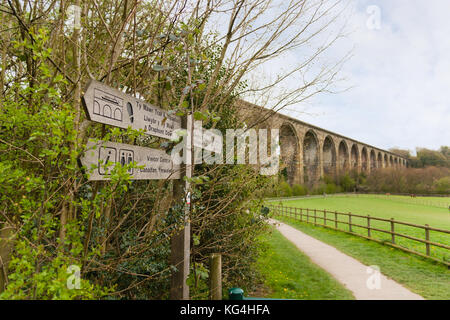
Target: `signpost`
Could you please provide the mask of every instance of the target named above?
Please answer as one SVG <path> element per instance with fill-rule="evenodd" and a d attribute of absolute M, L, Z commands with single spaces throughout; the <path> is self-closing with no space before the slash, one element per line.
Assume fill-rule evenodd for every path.
<path fill-rule="evenodd" d="M 144 129 L 146 134 L 169 139 L 171 138 L 174 130 L 181 128 L 181 117 L 170 115 L 166 111 L 152 105 L 142 100 L 135 98 L 120 91 L 95 80 L 91 80 L 88 84 L 85 92 L 82 98 L 88 120 L 122 128 Z"/>
<path fill-rule="evenodd" d="M 87 150 L 80 160 L 85 167 L 94 169 L 90 175 L 88 180 L 108 180 L 108 174 L 116 164 L 124 165 L 135 162 L 139 168 L 130 168 L 129 172 L 133 180 L 152 179 L 175 179 L 173 186 L 174 199 L 184 199 L 184 224 L 182 229 L 171 238 L 171 262 L 179 270 L 172 275 L 172 282 L 170 295 L 172 299 L 189 299 L 189 288 L 186 282 L 190 267 L 190 185 L 188 180 L 184 181 L 183 177 L 192 177 L 192 145 L 216 152 L 221 152 L 221 136 L 209 135 L 203 135 L 204 131 L 200 127 L 200 138 L 194 139 L 192 115 L 182 118 L 177 116 L 169 115 L 166 111 L 140 100 L 92 79 L 88 84 L 82 99 L 86 114 L 89 120 L 96 122 L 121 128 L 143 129 L 145 134 L 170 139 L 174 137 L 174 131 L 185 127 L 189 133 L 186 143 L 185 168 L 182 169 L 180 165 L 174 165 L 171 156 L 160 150 L 125 144 L 110 142 L 90 140 L 87 144 Z M 205 141 L 202 136 L 206 136 Z"/>
<path fill-rule="evenodd" d="M 172 163 L 171 156 L 160 150 L 137 146 L 111 142 L 89 140 L 87 144 L 87 149 L 83 157 L 80 159 L 83 166 L 85 166 L 89 169 L 94 168 L 89 176 L 89 180 L 109 180 L 108 175 L 116 164 L 127 165 L 133 162 L 137 164 L 138 168 L 130 168 L 129 171 L 132 180 L 174 179 L 180 179 L 180 166 Z"/>

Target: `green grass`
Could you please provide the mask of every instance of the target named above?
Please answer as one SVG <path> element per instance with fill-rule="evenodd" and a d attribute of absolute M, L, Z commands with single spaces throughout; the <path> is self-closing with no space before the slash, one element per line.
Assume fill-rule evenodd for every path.
<path fill-rule="evenodd" d="M 450 204 L 450 198 L 448 197 L 417 197 L 413 198 L 408 196 L 379 196 L 381 197 L 392 200 L 392 201 L 396 201 L 415 204 L 421 205 L 430 206 L 440 207 L 448 210 L 448 208 Z"/>
<path fill-rule="evenodd" d="M 311 236 L 335 247 L 342 252 L 351 256 L 367 265 L 376 265 L 380 267 L 380 271 L 385 275 L 402 284 L 411 290 L 427 299 L 437 299 L 450 300 L 450 272 L 448 268 L 442 265 L 416 255 L 410 254 L 400 250 L 352 235 L 302 222 L 290 218 L 280 217 L 275 217 L 279 220 L 285 222 Z"/>
<path fill-rule="evenodd" d="M 287 299 L 312 300 L 343 300 L 354 299 L 352 293 L 346 289 L 328 273 L 311 262 L 311 260 L 286 239 L 277 231 L 274 228 L 272 233 L 264 236 L 263 240 L 266 248 L 259 258 L 257 265 L 260 272 L 264 278 L 264 286 L 270 291 L 263 296 L 270 298 Z"/>
<path fill-rule="evenodd" d="M 450 211 L 446 208 L 442 208 L 410 202 L 406 201 L 408 197 L 392 196 L 348 196 L 337 196 L 317 198 L 290 200 L 282 200 L 283 206 L 292 207 L 314 209 L 343 212 L 389 219 L 393 218 L 399 221 L 423 225 L 427 224 L 431 227 L 442 229 L 450 230 Z M 426 252 L 425 244 L 397 236 L 395 240 L 398 245 L 423 253 Z M 401 233 L 425 240 L 425 230 L 408 226 L 395 225 L 395 232 Z M 434 242 L 450 245 L 450 234 L 430 231 L 430 240 Z M 450 262 L 450 251 L 439 247 L 431 246 L 431 256 Z M 371 226 L 379 229 L 390 230 L 390 222 L 377 221 L 371 220 Z M 391 235 L 376 231 L 372 231 L 371 236 L 380 240 L 391 241 Z M 360 218 L 352 217 L 352 223 L 367 226 L 367 218 Z M 367 236 L 367 229 L 359 227 L 353 227 L 353 232 Z M 348 216 L 338 215 L 338 221 L 348 222 Z M 430 201 L 448 201 L 448 198 L 436 198 L 427 199 Z M 348 226 L 343 224 L 339 224 L 340 229 L 348 230 Z M 279 205 L 280 201 L 271 201 L 270 204 Z M 327 220 L 327 225 L 334 226 L 334 222 Z M 328 218 L 334 219 L 334 214 L 329 213 Z M 323 217 L 323 213 L 317 213 L 318 217 Z M 318 219 L 318 223 L 323 223 L 323 219 Z"/>

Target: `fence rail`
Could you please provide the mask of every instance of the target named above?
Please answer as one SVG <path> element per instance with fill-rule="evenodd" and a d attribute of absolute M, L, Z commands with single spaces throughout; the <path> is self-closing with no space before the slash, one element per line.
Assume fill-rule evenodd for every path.
<path fill-rule="evenodd" d="M 407 222 L 398 221 L 393 218 L 390 219 L 375 217 L 368 215 L 363 215 L 333 211 L 293 207 L 288 207 L 281 205 L 268 204 L 269 208 L 274 215 L 278 215 L 284 217 L 293 218 L 300 221 L 314 224 L 335 230 L 341 231 L 395 247 L 404 251 L 422 256 L 444 264 L 450 267 L 450 262 L 433 256 L 431 256 L 431 246 L 439 247 L 446 250 L 450 250 L 450 246 L 448 245 L 430 240 L 430 231 L 446 235 L 450 235 L 450 230 L 435 228 L 428 225 L 420 225 Z M 403 238 L 418 242 L 425 245 L 425 254 L 415 250 L 402 246 L 397 243 L 397 237 Z M 396 231 L 396 225 L 406 226 L 418 229 L 423 229 L 424 234 L 424 238 L 420 238 L 416 237 Z M 390 235 L 390 243 L 373 237 L 372 231 L 382 232 Z M 374 221 L 380 221 L 390 223 L 388 230 L 375 227 L 370 223 Z M 354 227 L 362 228 L 367 230 L 367 236 L 353 231 Z M 359 223 L 352 222 L 352 217 L 366 220 L 366 226 Z M 346 217 L 345 220 L 339 220 L 339 217 Z M 347 226 L 346 231 L 342 226 Z M 327 224 L 328 221 L 331 225 Z"/>

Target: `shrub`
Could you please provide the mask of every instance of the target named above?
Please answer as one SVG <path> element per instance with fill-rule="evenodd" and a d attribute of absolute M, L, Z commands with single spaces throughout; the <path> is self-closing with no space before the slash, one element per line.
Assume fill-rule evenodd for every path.
<path fill-rule="evenodd" d="M 448 176 L 435 181 L 433 185 L 433 186 L 436 191 L 436 192 L 441 193 L 447 194 L 450 193 L 450 177 Z"/>
<path fill-rule="evenodd" d="M 326 189 L 326 184 L 322 183 L 319 184 L 319 185 L 312 190 L 312 194 L 317 195 L 323 195 L 325 193 Z"/>
<path fill-rule="evenodd" d="M 307 188 L 305 186 L 298 184 L 294 184 L 292 188 L 292 192 L 294 196 L 302 196 L 307 194 L 308 192 Z"/>
<path fill-rule="evenodd" d="M 339 188 L 333 183 L 327 183 L 325 189 L 325 193 L 329 194 L 333 194 L 339 192 Z"/>
<path fill-rule="evenodd" d="M 289 197 L 293 195 L 293 192 L 291 186 L 285 181 L 284 181 L 280 183 L 280 195 L 284 197 Z"/>
<path fill-rule="evenodd" d="M 349 174 L 345 174 L 339 178 L 339 183 L 342 188 L 343 191 L 353 191 L 356 185 L 356 183 L 354 179 L 350 177 L 350 175 Z"/>

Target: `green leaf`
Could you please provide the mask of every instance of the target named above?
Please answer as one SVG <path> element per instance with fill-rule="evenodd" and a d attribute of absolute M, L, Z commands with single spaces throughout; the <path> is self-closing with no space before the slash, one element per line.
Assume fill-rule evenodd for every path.
<path fill-rule="evenodd" d="M 204 121 L 208 120 L 208 116 L 203 113 L 199 111 L 195 111 L 194 114 L 194 119 L 197 120 L 206 120 Z"/>
<path fill-rule="evenodd" d="M 173 41 L 177 41 L 181 38 L 179 38 L 173 34 L 170 34 L 169 37 L 170 40 Z"/>

